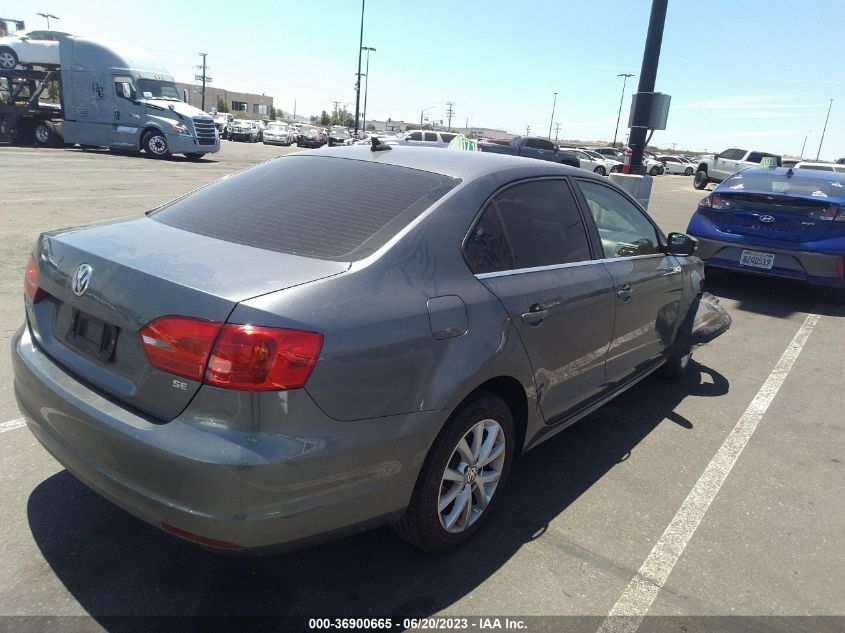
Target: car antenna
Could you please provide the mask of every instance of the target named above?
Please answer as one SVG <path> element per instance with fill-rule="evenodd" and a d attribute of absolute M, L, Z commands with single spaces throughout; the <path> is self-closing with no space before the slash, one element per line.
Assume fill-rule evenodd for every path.
<path fill-rule="evenodd" d="M 372 152 L 392 150 L 391 146 L 381 142 L 375 135 L 372 139 L 371 150 Z"/>

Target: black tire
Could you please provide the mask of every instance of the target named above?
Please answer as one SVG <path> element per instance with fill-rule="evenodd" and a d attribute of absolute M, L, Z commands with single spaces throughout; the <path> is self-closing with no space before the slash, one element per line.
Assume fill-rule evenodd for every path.
<path fill-rule="evenodd" d="M 168 147 L 165 135 L 161 132 L 157 130 L 150 130 L 144 134 L 142 141 L 142 148 L 147 156 L 158 159 L 162 159 L 169 158 L 171 154 Z"/>
<path fill-rule="evenodd" d="M 698 190 L 704 190 L 710 181 L 706 171 L 701 170 L 701 171 L 696 172 L 693 183 L 694 188 Z"/>
<path fill-rule="evenodd" d="M 606 169 L 602 166 L 598 166 L 594 169 L 594 173 L 599 174 L 597 175 L 605 176 L 606 174 Z"/>
<path fill-rule="evenodd" d="M 202 153 L 184 153 L 184 156 L 188 159 L 192 161 L 200 160 L 205 155 Z"/>
<path fill-rule="evenodd" d="M 45 121 L 38 121 L 33 128 L 33 135 L 36 145 L 46 147 L 51 147 L 55 145 L 56 141 L 56 135 L 51 125 Z"/>
<path fill-rule="evenodd" d="M 650 169 L 649 174 L 651 176 L 656 176 L 660 174 L 660 169 L 656 166 L 654 166 Z"/>
<path fill-rule="evenodd" d="M 480 391 L 459 407 L 452 415 L 433 443 L 419 473 L 410 503 L 403 517 L 392 527 L 399 536 L 419 549 L 431 553 L 442 553 L 460 546 L 475 534 L 489 517 L 502 494 L 501 490 L 507 481 L 514 453 L 516 435 L 511 410 L 501 399 L 487 391 Z M 455 454 L 460 441 L 477 423 L 490 419 L 499 424 L 505 440 L 504 459 L 497 486 L 482 513 L 462 531 L 455 533 L 449 532 L 443 527 L 438 506 L 444 474 Z M 476 491 L 466 469 L 468 483 L 462 485 Z"/>
<path fill-rule="evenodd" d="M 13 69 L 19 64 L 19 60 L 14 50 L 8 47 L 0 47 L 0 69 L 7 70 Z"/>
<path fill-rule="evenodd" d="M 692 176 L 694 172 L 693 168 L 691 167 L 689 167 L 685 169 L 684 175 L 687 176 Z"/>

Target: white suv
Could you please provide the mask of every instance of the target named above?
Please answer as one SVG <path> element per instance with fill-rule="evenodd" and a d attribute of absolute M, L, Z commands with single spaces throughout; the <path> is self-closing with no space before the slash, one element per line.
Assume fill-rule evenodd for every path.
<path fill-rule="evenodd" d="M 391 144 L 415 146 L 446 148 L 449 144 L 457 135 L 456 133 L 439 132 L 424 130 L 414 130 L 400 137 L 386 141 L 387 144 Z"/>
<path fill-rule="evenodd" d="M 759 167 L 763 159 L 768 157 L 776 159 L 776 165 L 781 166 L 781 157 L 774 154 L 753 150 L 746 150 L 738 148 L 731 148 L 713 156 L 703 156 L 697 166 L 693 184 L 696 189 L 703 189 L 711 182 L 718 183 L 724 181 L 732 175 L 746 168 L 753 167 Z"/>

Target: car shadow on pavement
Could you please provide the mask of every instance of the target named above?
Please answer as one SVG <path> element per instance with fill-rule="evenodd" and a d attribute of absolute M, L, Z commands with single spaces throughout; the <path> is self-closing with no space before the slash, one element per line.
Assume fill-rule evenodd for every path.
<path fill-rule="evenodd" d="M 722 299 L 729 299 L 739 303 L 736 307 L 728 307 L 729 311 L 734 309 L 778 318 L 785 318 L 797 313 L 819 313 L 831 316 L 845 316 L 845 308 L 828 302 L 825 297 L 825 289 L 797 281 L 773 277 L 768 277 L 724 270 L 707 270 L 706 277 L 706 290 Z"/>
<path fill-rule="evenodd" d="M 473 592 L 496 573 L 524 544 L 544 539 L 549 525 L 618 463 L 635 457 L 638 444 L 665 420 L 689 430 L 695 423 L 674 412 L 686 397 L 718 397 L 729 391 L 728 381 L 718 373 L 693 361 L 686 377 L 676 382 L 650 377 L 588 417 L 518 459 L 499 506 L 484 529 L 462 548 L 445 556 L 428 556 L 408 546 L 385 527 L 316 547 L 272 557 L 222 556 L 205 550 L 146 525 L 107 502 L 64 470 L 41 483 L 29 496 L 27 512 L 32 535 L 47 563 L 82 608 L 109 631 L 133 631 L 135 622 L 118 616 L 362 616 L 423 617 L 444 610 Z M 682 450 L 687 435 L 681 435 L 678 450 Z M 555 543 L 564 537 L 556 530 Z"/>

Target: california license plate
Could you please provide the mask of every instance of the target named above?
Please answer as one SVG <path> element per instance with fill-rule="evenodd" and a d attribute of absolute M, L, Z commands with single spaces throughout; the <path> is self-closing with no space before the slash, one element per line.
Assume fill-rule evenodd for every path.
<path fill-rule="evenodd" d="M 760 252 L 747 250 L 743 250 L 740 259 L 740 265 L 764 269 L 771 269 L 774 261 L 775 255 L 770 253 Z"/>

